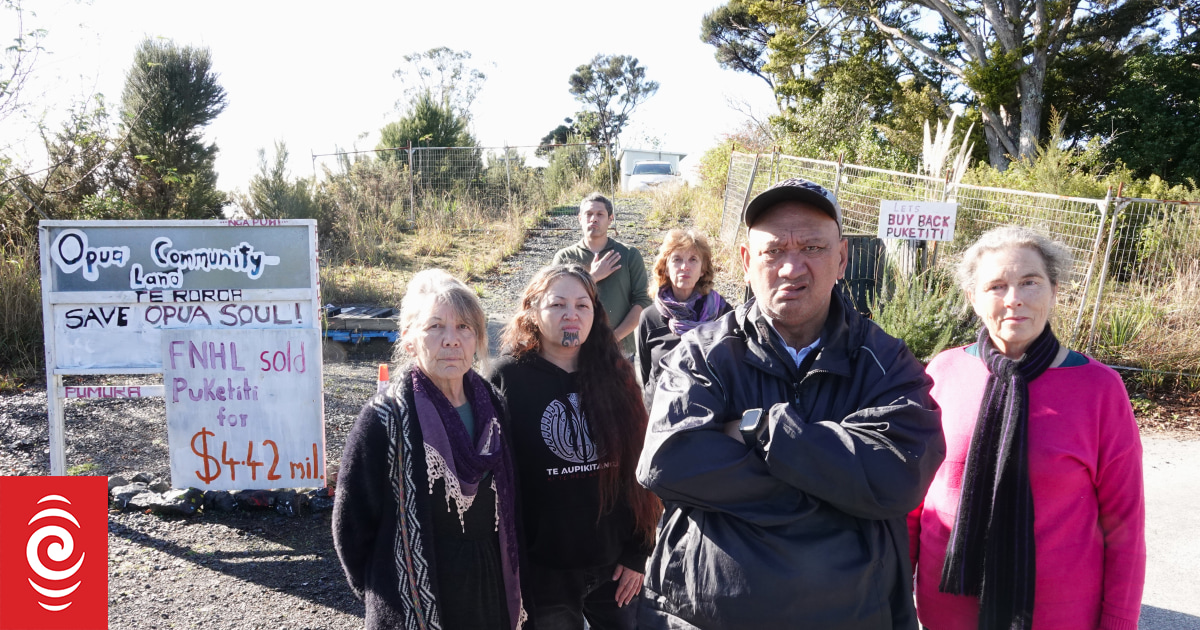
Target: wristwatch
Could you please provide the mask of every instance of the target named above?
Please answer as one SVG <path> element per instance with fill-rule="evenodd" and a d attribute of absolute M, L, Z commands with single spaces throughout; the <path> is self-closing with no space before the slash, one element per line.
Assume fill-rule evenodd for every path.
<path fill-rule="evenodd" d="M 768 427 L 768 419 L 762 408 L 755 408 L 744 411 L 739 427 L 744 443 L 758 450 L 765 452 L 768 448 L 763 439 Z"/>

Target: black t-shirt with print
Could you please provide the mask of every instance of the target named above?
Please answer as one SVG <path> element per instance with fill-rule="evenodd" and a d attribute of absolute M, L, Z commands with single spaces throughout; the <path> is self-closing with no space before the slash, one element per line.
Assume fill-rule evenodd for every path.
<path fill-rule="evenodd" d="M 599 469 L 608 463 L 597 452 L 579 405 L 579 391 L 575 374 L 567 372 L 534 353 L 517 360 L 506 356 L 494 362 L 491 380 L 501 391 L 508 405 L 511 418 L 511 442 L 519 478 L 528 557 L 536 563 L 559 569 L 576 569 L 606 566 L 617 562 L 642 572 L 648 551 L 634 541 L 634 520 L 627 504 L 621 501 L 607 514 L 599 516 Z"/>

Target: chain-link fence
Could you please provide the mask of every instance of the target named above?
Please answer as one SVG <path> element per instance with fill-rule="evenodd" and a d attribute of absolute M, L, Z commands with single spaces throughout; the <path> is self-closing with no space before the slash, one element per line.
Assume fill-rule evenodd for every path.
<path fill-rule="evenodd" d="M 407 147 L 313 155 L 315 171 L 318 158 L 336 158 L 338 166 L 335 170 L 324 164 L 327 178 L 351 173 L 358 163 L 352 159 L 358 154 L 375 154 L 378 158 L 374 163 L 375 170 L 388 171 L 372 178 L 373 195 L 387 198 L 392 213 L 416 223 L 420 217 L 457 212 L 468 207 L 477 214 L 496 216 L 511 208 L 553 202 L 557 192 L 569 189 L 584 180 L 599 189 L 612 190 L 618 177 L 610 147 L 591 143 L 566 144 L 509 147 Z"/>
<path fill-rule="evenodd" d="M 871 267 L 878 275 L 887 263 L 902 269 L 918 268 L 920 262 L 947 261 L 973 243 L 984 231 L 1000 225 L 1023 225 L 1042 231 L 1067 245 L 1075 258 L 1071 274 L 1059 286 L 1054 326 L 1063 339 L 1108 361 L 1135 360 L 1144 365 L 1149 361 L 1200 375 L 1200 246 L 1200 204 L 1124 198 L 1089 199 L 951 183 L 920 175 L 776 154 L 732 154 L 719 238 L 731 244 L 743 238 L 742 213 L 750 198 L 781 179 L 800 176 L 835 191 L 844 214 L 844 232 L 863 244 L 856 248 L 877 257 Z M 888 240 L 876 251 L 866 243 L 877 233 L 880 209 L 883 200 L 958 202 L 954 241 L 934 243 Z"/>

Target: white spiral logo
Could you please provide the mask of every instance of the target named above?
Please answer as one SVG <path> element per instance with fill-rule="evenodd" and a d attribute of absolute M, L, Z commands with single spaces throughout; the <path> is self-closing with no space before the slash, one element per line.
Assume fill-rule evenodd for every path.
<path fill-rule="evenodd" d="M 83 564 L 85 554 L 81 553 L 78 561 L 70 569 L 56 570 L 46 567 L 39 555 L 40 544 L 48 538 L 55 540 L 46 547 L 46 556 L 57 564 L 70 560 L 74 550 L 74 542 L 71 532 L 61 526 L 48 524 L 42 526 L 32 534 L 27 544 L 26 551 L 27 562 L 35 574 L 44 580 L 51 582 L 64 582 L 73 577 Z M 63 600 L 81 586 L 81 580 L 68 587 L 56 589 L 48 588 L 28 579 L 32 588 L 43 596 L 52 600 Z M 78 530 L 80 525 L 74 516 L 66 510 L 55 507 L 41 510 L 30 519 L 30 525 L 39 520 L 49 518 L 63 519 L 75 525 Z M 38 603 L 45 609 L 51 611 L 62 611 L 72 604 L 71 600 L 61 604 L 52 604 L 44 602 L 39 598 Z M 39 504 L 50 501 L 62 502 L 70 506 L 70 501 L 59 495 L 48 495 L 38 500 Z"/>

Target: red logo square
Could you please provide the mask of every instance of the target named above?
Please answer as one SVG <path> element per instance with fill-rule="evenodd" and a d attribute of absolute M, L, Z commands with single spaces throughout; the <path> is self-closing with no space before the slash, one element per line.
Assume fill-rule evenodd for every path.
<path fill-rule="evenodd" d="M 86 630 L 107 628 L 108 558 L 107 477 L 6 477 L 0 476 L 0 495 L 5 505 L 0 512 L 0 611 L 0 630 Z"/>

